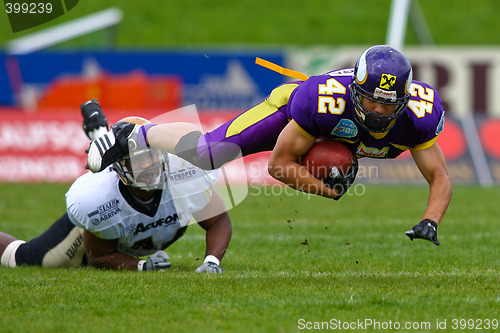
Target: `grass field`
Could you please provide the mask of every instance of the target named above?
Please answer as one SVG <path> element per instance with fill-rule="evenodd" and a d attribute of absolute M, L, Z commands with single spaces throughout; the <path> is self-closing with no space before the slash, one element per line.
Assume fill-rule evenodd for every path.
<path fill-rule="evenodd" d="M 39 27 L 13 34 L 5 11 L 0 10 L 0 49 L 9 40 L 112 7 L 119 7 L 123 12 L 123 20 L 116 32 L 116 46 L 120 48 L 209 47 L 217 46 L 258 45 L 273 47 L 288 45 L 371 45 L 385 43 L 391 0 L 374 1 L 370 0 L 309 0 L 305 2 L 301 0 L 220 0 L 216 1 L 194 0 L 143 1 L 127 0 L 85 1 L 81 0 L 75 8 L 64 15 Z M 498 45 L 500 41 L 497 0 L 418 0 L 436 45 Z M 106 47 L 107 35 L 101 32 L 62 45 L 66 47 L 75 47 L 85 48 Z M 414 30 L 409 23 L 406 42 L 411 45 L 419 43 Z"/>
<path fill-rule="evenodd" d="M 368 326 L 351 327 L 347 332 L 377 332 L 398 331 L 395 326 L 409 324 L 414 332 L 472 332 L 471 326 L 484 332 L 500 331 L 490 320 L 500 320 L 500 221 L 497 216 L 500 188 L 456 187 L 449 211 L 439 231 L 440 247 L 420 240 L 410 242 L 403 233 L 419 222 L 427 199 L 427 187 L 402 186 L 369 186 L 364 197 L 345 197 L 338 202 L 288 191 L 288 195 L 266 195 L 262 189 L 252 189 L 244 202 L 230 212 L 233 222 L 233 238 L 223 263 L 224 274 L 217 276 L 200 275 L 192 272 L 200 265 L 204 250 L 204 235 L 200 227 L 191 226 L 184 237 L 167 250 L 174 264 L 170 271 L 149 273 L 102 271 L 91 268 L 69 269 L 47 269 L 28 267 L 12 269 L 0 267 L 0 332 L 292 332 L 314 327 L 314 323 L 328 322 L 333 331 L 344 323 L 373 323 Z M 303 1 L 299 0 L 223 0 L 215 2 L 200 0 L 139 1 L 135 0 L 82 1 L 71 12 L 45 25 L 12 35 L 5 10 L 0 11 L 0 50 L 10 40 L 114 6 L 123 10 L 124 19 L 116 31 L 116 47 L 123 49 L 178 47 L 182 49 L 246 45 L 276 47 L 318 45 L 371 45 L 385 42 L 390 1 L 356 0 Z M 419 0 L 436 45 L 499 45 L 498 0 Z M 39 184 L 0 184 L 0 230 L 25 239 L 39 235 L 65 211 L 64 195 L 69 185 Z M 107 34 L 100 32 L 63 44 L 64 48 L 89 49 L 107 47 Z M 414 32 L 409 25 L 405 40 L 409 46 L 418 43 Z"/>
<path fill-rule="evenodd" d="M 329 322 L 331 330 L 344 324 L 373 323 L 347 331 L 386 332 L 398 325 L 419 328 L 406 331 L 458 332 L 466 319 L 477 328 L 482 327 L 484 332 L 495 331 L 486 327 L 487 320 L 500 319 L 500 260 L 497 252 L 500 247 L 500 225 L 497 200 L 500 196 L 500 188 L 456 187 L 449 211 L 439 231 L 440 247 L 420 240 L 410 242 L 403 233 L 418 222 L 426 202 L 427 188 L 419 186 L 368 186 L 363 197 L 347 197 L 337 202 L 288 191 L 283 194 L 252 188 L 244 202 L 230 212 L 233 222 L 233 238 L 223 263 L 224 274 L 217 276 L 200 275 L 193 272 L 204 255 L 204 234 L 197 225 L 191 226 L 185 236 L 167 250 L 174 265 L 168 272 L 147 273 L 102 271 L 91 268 L 67 269 L 46 269 L 27 267 L 12 269 L 0 267 L 0 327 L 2 332 L 187 332 L 290 332 L 313 326 L 315 322 Z M 0 184 L 0 230 L 25 238 L 38 235 L 64 212 L 64 195 L 68 185 L 29 184 Z"/>

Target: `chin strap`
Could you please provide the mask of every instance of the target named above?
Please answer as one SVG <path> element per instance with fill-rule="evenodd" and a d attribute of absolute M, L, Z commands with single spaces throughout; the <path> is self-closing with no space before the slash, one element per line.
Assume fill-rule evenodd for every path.
<path fill-rule="evenodd" d="M 255 63 L 259 65 L 274 71 L 285 76 L 287 76 L 298 79 L 304 81 L 308 79 L 308 76 L 304 74 L 297 71 L 284 68 L 278 65 L 263 59 L 257 57 Z"/>

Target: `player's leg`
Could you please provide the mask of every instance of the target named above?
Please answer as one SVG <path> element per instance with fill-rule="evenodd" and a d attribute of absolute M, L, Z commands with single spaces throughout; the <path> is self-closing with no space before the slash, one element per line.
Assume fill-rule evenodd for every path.
<path fill-rule="evenodd" d="M 203 135 L 199 132 L 192 132 L 180 138 L 175 148 L 175 154 L 205 169 L 215 169 L 236 158 L 259 152 L 272 150 L 281 131 L 291 119 L 286 110 L 286 105 L 292 92 L 298 85 L 297 83 L 288 83 L 275 88 L 265 100 L 214 130 Z"/>
<path fill-rule="evenodd" d="M 97 140 L 92 142 L 88 152 L 87 166 L 94 172 L 101 171 L 129 150 L 129 137 L 136 137 L 135 145 L 146 145 L 175 154 L 194 164 L 206 169 L 214 169 L 239 156 L 272 149 L 280 132 L 286 125 L 289 119 L 286 110 L 286 105 L 293 91 L 300 83 L 286 83 L 274 89 L 264 101 L 213 131 L 203 135 L 201 131 L 192 124 L 188 123 L 152 124 L 141 126 L 130 124 L 120 127 L 116 127 Z M 238 154 L 240 150 L 242 154 Z"/>
<path fill-rule="evenodd" d="M 49 267 L 77 267 L 87 262 L 84 256 L 83 235 L 83 230 L 75 226 L 69 219 L 66 213 L 55 222 L 46 232 L 28 242 L 22 243 L 15 241 L 10 244 L 6 248 L 2 255 L 2 265 L 12 267 L 23 265 L 27 265 Z"/>

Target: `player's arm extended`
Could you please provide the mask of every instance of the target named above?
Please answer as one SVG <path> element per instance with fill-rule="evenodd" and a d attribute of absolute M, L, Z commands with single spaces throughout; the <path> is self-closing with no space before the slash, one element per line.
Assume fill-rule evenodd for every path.
<path fill-rule="evenodd" d="M 411 153 L 420 171 L 430 186 L 430 191 L 426 210 L 423 216 L 423 219 L 430 219 L 434 221 L 439 225 L 441 223 L 451 199 L 452 193 L 452 182 L 442 150 L 436 142 L 431 147 L 421 150 L 412 150 Z"/>
<path fill-rule="evenodd" d="M 295 121 L 291 120 L 283 130 L 278 138 L 276 145 L 271 155 L 268 165 L 268 170 L 271 176 L 280 181 L 297 190 L 305 192 L 324 196 L 330 198 L 337 198 L 338 196 L 336 191 L 328 187 L 319 179 L 313 176 L 305 167 L 298 163 L 298 159 L 311 149 L 314 142 L 314 138 L 305 136 L 299 129 Z"/>
<path fill-rule="evenodd" d="M 231 220 L 226 210 L 222 199 L 218 193 L 213 189 L 211 200 L 207 206 L 202 210 L 194 214 L 193 215 L 203 229 L 206 230 L 206 251 L 205 256 L 213 255 L 220 261 L 223 257 L 228 247 L 231 238 L 232 232 Z"/>
<path fill-rule="evenodd" d="M 86 254 L 90 265 L 98 268 L 102 268 L 124 270 L 137 270 L 139 260 L 124 253 L 117 251 L 117 240 L 108 240 L 99 238 L 88 231 L 84 229 L 84 235 L 83 235 Z"/>

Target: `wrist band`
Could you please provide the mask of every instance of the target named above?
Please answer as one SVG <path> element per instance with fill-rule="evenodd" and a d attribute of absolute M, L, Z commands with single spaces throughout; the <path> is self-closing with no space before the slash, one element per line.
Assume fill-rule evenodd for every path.
<path fill-rule="evenodd" d="M 140 260 L 137 265 L 138 272 L 139 271 L 143 271 L 144 269 L 144 265 L 146 264 L 146 260 Z"/>
<path fill-rule="evenodd" d="M 212 255 L 207 255 L 205 258 L 204 263 L 211 262 L 212 262 L 218 265 L 219 267 L 220 263 L 220 260 L 216 257 Z"/>
<path fill-rule="evenodd" d="M 147 136 L 147 131 L 152 127 L 158 125 L 156 124 L 151 123 L 151 124 L 144 125 L 139 128 L 138 139 L 138 143 L 140 147 L 149 148 L 150 146 L 147 140 L 146 134 Z"/>

